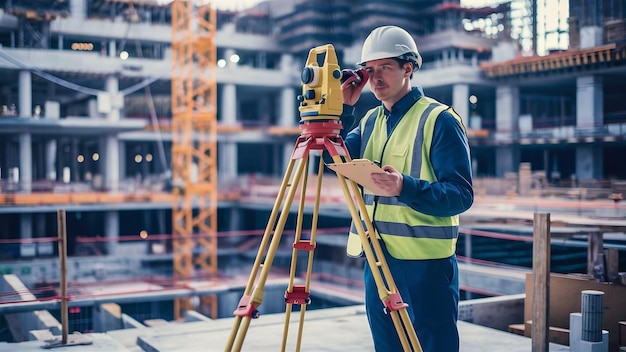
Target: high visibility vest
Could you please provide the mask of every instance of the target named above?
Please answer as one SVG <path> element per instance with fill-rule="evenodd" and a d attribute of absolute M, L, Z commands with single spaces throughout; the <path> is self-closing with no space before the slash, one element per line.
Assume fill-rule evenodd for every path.
<path fill-rule="evenodd" d="M 451 108 L 427 97 L 421 97 L 400 120 L 388 139 L 386 121 L 381 108 L 376 114 L 372 109 L 360 123 L 361 131 L 361 158 L 380 161 L 380 165 L 391 165 L 401 173 L 430 182 L 437 181 L 430 159 L 430 149 L 435 123 L 438 115 L 447 109 L 462 124 L 461 119 Z M 419 212 L 400 202 L 397 197 L 376 196 L 364 188 L 363 197 L 369 217 L 373 222 L 377 237 L 382 239 L 389 252 L 394 258 L 412 260 L 446 258 L 454 254 L 458 235 L 459 215 L 438 217 Z M 351 237 L 358 235 L 353 223 L 350 230 Z"/>

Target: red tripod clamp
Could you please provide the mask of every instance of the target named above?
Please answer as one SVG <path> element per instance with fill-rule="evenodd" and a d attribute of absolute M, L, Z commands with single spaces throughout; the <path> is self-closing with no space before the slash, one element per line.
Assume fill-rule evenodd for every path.
<path fill-rule="evenodd" d="M 294 286 L 291 292 L 285 291 L 285 302 L 288 304 L 311 304 L 310 293 L 306 291 L 304 286 Z"/>
<path fill-rule="evenodd" d="M 259 305 L 254 304 L 250 295 L 244 295 L 240 300 L 236 310 L 232 313 L 236 316 L 243 317 L 249 317 L 255 319 L 260 316 L 260 312 L 255 308 Z"/>
<path fill-rule="evenodd" d="M 385 310 L 387 313 L 393 311 L 395 311 L 408 307 L 408 304 L 403 302 L 403 301 L 400 294 L 398 293 L 393 293 L 391 294 L 390 294 L 388 299 L 384 301 L 385 306 Z"/>

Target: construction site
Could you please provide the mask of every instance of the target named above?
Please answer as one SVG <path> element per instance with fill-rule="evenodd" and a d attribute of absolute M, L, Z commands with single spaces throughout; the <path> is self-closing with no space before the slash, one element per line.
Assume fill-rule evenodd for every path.
<path fill-rule="evenodd" d="M 303 93 L 302 71 L 311 49 L 332 43 L 340 68 L 356 69 L 365 37 L 377 26 L 393 24 L 413 34 L 424 63 L 411 80 L 429 96 L 455 108 L 466 127 L 470 147 L 475 199 L 471 209 L 461 214 L 457 250 L 461 296 L 459 323 L 461 351 L 626 351 L 626 105 L 626 3 L 622 0 L 510 0 L 481 5 L 459 0 L 360 0 L 264 0 L 249 8 L 218 9 L 209 1 L 109 0 L 0 0 L 0 293 L 0 351 L 190 351 L 228 351 L 241 318 L 245 342 L 237 339 L 234 350 L 277 351 L 289 332 L 288 350 L 326 351 L 374 351 L 364 310 L 363 271 L 366 259 L 345 256 L 352 211 L 343 179 L 325 167 L 318 153 L 296 158 L 299 138 L 305 136 L 297 97 Z M 249 287 L 259 265 L 265 290 L 263 302 L 251 308 Z M 366 86 L 354 110 L 359 117 L 380 103 Z M 586 340 L 586 311 L 588 301 L 600 302 L 592 340 Z M 288 177 L 296 160 L 307 175 L 300 185 Z M 288 322 L 292 307 L 306 323 Z M 271 256 L 263 251 L 265 240 L 272 239 Z"/>

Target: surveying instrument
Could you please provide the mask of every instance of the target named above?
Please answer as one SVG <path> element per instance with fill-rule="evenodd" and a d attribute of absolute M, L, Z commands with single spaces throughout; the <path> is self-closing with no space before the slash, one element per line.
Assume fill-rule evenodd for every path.
<path fill-rule="evenodd" d="M 245 290 L 234 313 L 235 320 L 225 351 L 240 351 L 252 319 L 260 317 L 258 309 L 263 299 L 264 287 L 284 229 L 295 194 L 300 188 L 300 195 L 289 280 L 285 294 L 286 312 L 281 351 L 285 351 L 291 314 L 293 305 L 300 305 L 299 328 L 296 343 L 296 351 L 300 350 L 306 307 L 310 302 L 310 285 L 318 216 L 324 164 L 322 153 L 327 150 L 335 164 L 350 162 L 350 155 L 340 133 L 342 126 L 340 119 L 343 107 L 340 82 L 342 73 L 338 65 L 335 51 L 331 43 L 310 49 L 306 65 L 301 73 L 302 95 L 298 96 L 301 134 L 297 140 L 269 219 Z M 353 223 L 357 230 L 365 257 L 372 271 L 380 298 L 391 317 L 404 351 L 422 351 L 420 344 L 406 309 L 409 305 L 404 303 L 396 287 L 368 214 L 358 184 L 337 173 Z M 303 239 L 302 226 L 308 177 L 309 155 L 311 151 L 318 151 L 320 155 L 311 228 L 309 239 Z M 300 251 L 306 252 L 308 258 L 305 285 L 295 285 L 297 256 Z"/>

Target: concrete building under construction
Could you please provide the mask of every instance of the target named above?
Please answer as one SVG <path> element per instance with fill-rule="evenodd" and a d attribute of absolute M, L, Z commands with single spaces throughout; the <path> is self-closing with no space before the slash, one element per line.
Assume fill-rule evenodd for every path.
<path fill-rule="evenodd" d="M 478 212 L 461 215 L 468 226 L 459 242 L 459 255 L 529 268 L 532 246 L 521 256 L 509 255 L 504 248 L 495 256 L 491 242 L 470 238 L 491 227 L 492 233 L 528 235 L 528 219 L 519 219 L 515 228 L 496 214 L 505 203 L 513 210 L 542 210 L 609 219 L 601 225 L 555 228 L 570 237 L 589 233 L 612 234 L 598 250 L 613 248 L 618 255 L 616 270 L 626 272 L 625 206 L 620 202 L 626 190 L 626 104 L 623 98 L 626 79 L 626 3 L 618 0 L 559 0 L 548 3 L 517 0 L 473 8 L 459 1 L 360 1 L 358 5 L 346 0 L 267 0 L 249 9 L 209 11 L 193 19 L 184 16 L 185 1 L 129 0 L 63 0 L 46 1 L 0 0 L 0 224 L 0 273 L 16 275 L 40 302 L 59 295 L 58 209 L 65 209 L 69 266 L 67 272 L 74 294 L 99 303 L 98 292 L 105 290 L 138 319 L 176 319 L 182 308 L 192 308 L 213 318 L 231 316 L 239 291 L 213 299 L 221 286 L 240 287 L 253 259 L 300 129 L 297 97 L 301 92 L 300 72 L 312 47 L 333 43 L 341 67 L 356 68 L 365 36 L 378 25 L 399 24 L 413 34 L 424 59 L 423 67 L 412 79 L 430 96 L 455 108 L 468 128 Z M 328 187 L 321 199 L 319 248 L 315 277 L 325 283 L 359 289 L 363 261 L 345 258 L 343 245 L 349 219 L 343 195 L 329 172 Z M 466 298 L 523 293 L 524 280 L 497 284 L 467 280 L 461 284 Z M 585 237 L 583 250 L 553 249 L 561 271 L 591 273 Z M 74 310 L 77 331 L 99 331 L 89 309 Z M 291 247 L 286 242 L 274 264 L 279 276 L 289 266 Z M 211 74 L 191 92 L 182 87 L 199 77 L 184 76 L 200 67 Z M 366 88 L 356 108 L 357 116 L 379 103 Z M 158 292 L 162 298 L 141 306 L 129 296 Z M 0 333 L 2 341 L 21 341 L 14 331 Z M 331 294 L 319 307 L 341 300 Z M 294 231 L 298 222 L 289 218 L 286 228 Z M 5 301 L 19 302 L 7 288 Z M 5 308 L 5 314 L 22 308 Z"/>

